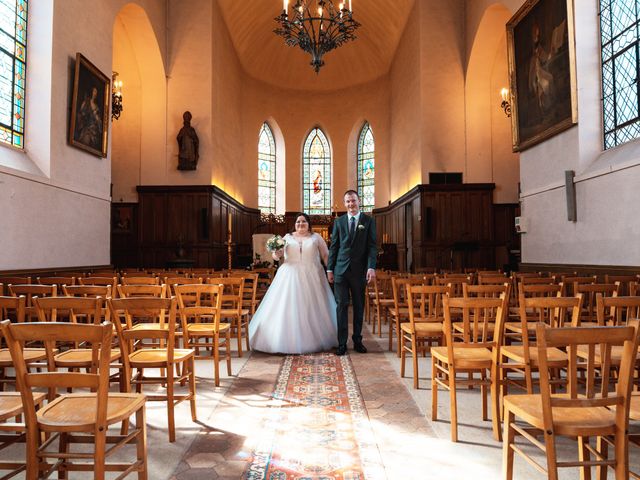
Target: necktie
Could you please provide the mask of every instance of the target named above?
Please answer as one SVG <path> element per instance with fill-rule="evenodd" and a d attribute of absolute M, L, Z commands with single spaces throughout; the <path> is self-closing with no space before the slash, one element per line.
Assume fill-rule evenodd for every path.
<path fill-rule="evenodd" d="M 349 233 L 349 237 L 352 239 L 354 235 L 355 231 L 355 216 L 352 216 L 350 219 Z"/>

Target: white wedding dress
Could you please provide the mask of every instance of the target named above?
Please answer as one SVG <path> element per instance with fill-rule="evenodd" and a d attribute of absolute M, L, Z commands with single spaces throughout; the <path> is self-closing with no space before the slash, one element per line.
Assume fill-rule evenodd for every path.
<path fill-rule="evenodd" d="M 320 235 L 315 233 L 299 242 L 290 234 L 285 235 L 284 262 L 280 265 L 272 282 L 249 325 L 249 336 L 251 348 L 262 352 L 296 354 L 326 351 L 337 345 L 336 303 L 321 263 L 321 257 L 326 260 L 328 253 L 327 245 Z"/>

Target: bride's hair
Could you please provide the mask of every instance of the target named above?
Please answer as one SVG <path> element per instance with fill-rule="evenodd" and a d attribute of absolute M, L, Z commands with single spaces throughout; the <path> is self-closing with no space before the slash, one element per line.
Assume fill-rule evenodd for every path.
<path fill-rule="evenodd" d="M 302 216 L 302 218 L 303 216 L 308 224 L 309 233 L 310 232 L 312 232 L 312 225 L 311 220 L 309 215 L 303 212 L 301 212 L 296 214 L 295 219 L 297 222 L 298 217 Z M 294 232 L 295 230 L 295 223 L 294 225 Z"/>

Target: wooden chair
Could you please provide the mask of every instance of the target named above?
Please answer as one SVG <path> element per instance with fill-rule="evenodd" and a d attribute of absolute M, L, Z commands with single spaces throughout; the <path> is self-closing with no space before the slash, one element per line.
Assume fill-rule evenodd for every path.
<path fill-rule="evenodd" d="M 33 323 L 13 324 L 4 320 L 0 325 L 8 343 L 16 370 L 17 384 L 21 395 L 26 428 L 27 447 L 26 478 L 32 480 L 40 478 L 41 473 L 46 477 L 53 471 L 58 470 L 60 478 L 66 478 L 66 471 L 94 471 L 93 479 L 105 479 L 105 471 L 133 472 L 137 472 L 139 479 L 147 479 L 145 399 L 143 395 L 132 393 L 109 393 L 109 362 L 113 328 L 111 324 L 93 325 L 46 323 Z M 79 342 L 83 341 L 91 343 L 94 361 L 90 373 L 52 371 L 40 373 L 29 373 L 24 357 L 22 344 L 46 339 L 49 344 L 62 341 Z M 62 394 L 42 408 L 36 411 L 39 394 L 32 389 L 41 387 L 55 390 L 59 388 L 90 389 L 90 392 Z M 132 464 L 115 463 L 107 464 L 106 459 L 126 444 L 134 441 L 136 445 L 136 459 Z M 137 427 L 126 435 L 116 435 L 108 432 L 108 427 L 128 419 L 135 414 Z M 77 443 L 89 443 L 94 445 L 93 452 L 71 452 L 71 446 Z M 59 439 L 59 449 L 53 452 L 49 447 Z M 56 464 L 47 463 L 50 458 L 57 459 Z M 42 442 L 43 434 L 50 435 L 46 441 Z M 113 447 L 107 449 L 106 445 L 112 443 Z M 81 458 L 82 463 L 72 461 Z"/>
<path fill-rule="evenodd" d="M 0 319 L 10 319 L 15 323 L 24 323 L 25 319 L 26 300 L 24 296 L 14 297 L 1 296 L 0 299 Z M 4 339 L 0 334 L 0 390 L 3 390 L 5 384 L 15 384 L 15 377 L 10 377 L 6 375 L 6 371 L 13 368 L 13 363 L 9 349 L 1 344 Z M 30 365 L 47 361 L 47 351 L 43 348 L 36 348 L 30 347 L 23 350 L 24 361 Z"/>
<path fill-rule="evenodd" d="M 596 303 L 596 296 L 599 294 L 605 297 L 617 296 L 619 293 L 619 284 L 583 284 L 577 283 L 573 285 L 575 294 L 581 293 L 583 298 L 582 305 L 582 311 L 580 317 L 580 325 L 585 326 L 597 326 Z"/>
<path fill-rule="evenodd" d="M 121 277 L 121 283 L 123 286 L 142 285 L 160 285 L 160 281 L 159 277 L 153 276 L 129 276 L 125 275 Z"/>
<path fill-rule="evenodd" d="M 513 479 L 514 452 L 520 455 L 550 479 L 558 480 L 558 468 L 581 467 L 581 478 L 590 478 L 591 466 L 614 468 L 616 480 L 628 480 L 628 430 L 630 401 L 635 359 L 638 346 L 638 320 L 632 320 L 628 327 L 600 327 L 550 328 L 542 323 L 536 326 L 537 349 L 540 366 L 540 394 L 508 395 L 504 398 L 505 418 L 503 452 L 504 478 L 509 480 Z M 554 368 L 547 354 L 554 349 L 566 349 L 568 353 L 567 392 L 560 394 L 552 392 L 550 377 Z M 558 461 L 556 451 L 556 440 L 558 436 L 578 439 L 579 461 Z M 614 391 L 610 391 L 610 354 L 612 347 L 621 345 L 623 352 L 617 384 Z M 521 435 L 545 453 L 546 469 L 514 442 L 516 434 Z M 589 437 L 598 439 L 607 436 L 613 437 L 615 458 L 611 460 L 590 445 Z M 596 382 L 596 363 L 593 359 L 596 346 L 600 347 L 604 353 L 600 382 Z M 544 443 L 537 440 L 529 427 L 515 424 L 516 417 L 527 424 L 544 437 Z M 580 346 L 590 352 L 589 361 L 582 362 L 577 353 Z M 586 382 L 577 375 L 585 371 Z M 593 453 L 595 460 L 590 460 Z"/>
<path fill-rule="evenodd" d="M 443 297 L 449 293 L 449 287 L 438 286 L 408 285 L 407 289 L 408 309 L 409 321 L 400 324 L 401 328 L 401 377 L 405 376 L 405 361 L 407 352 L 411 353 L 413 365 L 413 385 L 415 389 L 419 388 L 418 354 L 427 352 L 432 344 L 444 345 L 444 334 Z"/>
<path fill-rule="evenodd" d="M 214 362 L 214 378 L 216 387 L 220 385 L 219 374 L 220 347 L 224 347 L 227 367 L 227 375 L 231 376 L 230 324 L 220 322 L 223 288 L 219 285 L 210 285 L 176 285 L 175 288 L 182 325 L 183 339 L 183 344 L 186 348 L 195 349 L 195 359 L 205 359 L 210 357 L 200 355 L 200 348 L 211 348 Z"/>
<path fill-rule="evenodd" d="M 249 320 L 252 318 L 257 307 L 257 297 L 258 281 L 259 275 L 253 272 L 244 271 L 240 272 L 236 272 L 231 276 L 236 278 L 240 277 L 244 278 L 243 299 L 243 308 L 249 309 Z"/>
<path fill-rule="evenodd" d="M 402 346 L 401 322 L 409 321 L 409 315 L 407 291 L 408 286 L 413 285 L 424 285 L 424 277 L 405 278 L 401 278 L 397 276 L 392 276 L 393 305 L 388 309 L 391 316 L 388 333 L 389 337 L 388 344 L 389 351 L 393 351 L 393 339 L 395 334 L 397 341 L 396 355 L 401 358 Z"/>
<path fill-rule="evenodd" d="M 100 325 L 104 320 L 104 306 L 105 300 L 101 297 L 66 297 L 35 298 L 34 302 L 39 322 L 59 322 L 58 312 L 64 311 L 64 320 L 68 319 L 69 323 Z M 83 369 L 90 369 L 95 361 L 92 349 L 87 347 L 83 342 L 74 343 L 72 348 L 65 349 L 53 357 L 56 368 L 66 368 L 72 370 Z M 110 353 L 110 363 L 117 361 L 121 355 L 120 349 L 111 348 Z"/>
<path fill-rule="evenodd" d="M 176 298 L 140 298 L 108 299 L 109 309 L 118 332 L 124 367 L 124 375 L 130 384 L 136 386 L 136 392 L 142 393 L 142 384 L 159 384 L 166 387 L 166 395 L 147 395 L 148 400 L 166 402 L 168 419 L 169 441 L 175 442 L 175 420 L 174 409 L 176 404 L 189 400 L 192 420 L 196 422 L 196 391 L 194 365 L 195 352 L 191 349 L 180 349 L 175 347 L 176 315 Z M 176 395 L 174 391 L 176 385 L 183 385 L 188 381 L 188 393 Z M 150 369 L 160 369 L 160 375 L 155 377 L 144 375 Z M 136 321 L 141 317 L 147 320 L 152 314 L 156 324 L 143 323 Z M 180 367 L 178 376 L 174 375 L 175 368 Z M 126 319 L 124 324 L 119 320 L 123 317 Z"/>
<path fill-rule="evenodd" d="M 503 274 L 478 274 L 477 279 L 477 285 L 502 285 L 510 280 Z"/>
<path fill-rule="evenodd" d="M 116 287 L 118 283 L 117 276 L 110 277 L 94 276 L 89 276 L 91 277 L 78 278 L 78 284 L 84 286 L 110 286 L 112 294 L 116 295 Z"/>
<path fill-rule="evenodd" d="M 619 282 L 620 284 L 618 291 L 618 296 L 630 296 L 629 284 L 632 282 L 638 282 L 638 275 L 618 275 L 606 274 L 604 283 L 609 284 L 614 284 Z"/>
<path fill-rule="evenodd" d="M 585 276 L 580 276 L 562 275 L 561 280 L 563 287 L 562 296 L 573 296 L 575 293 L 575 288 L 574 288 L 576 284 L 593 284 L 597 283 L 597 275 Z"/>
<path fill-rule="evenodd" d="M 378 333 L 379 337 L 382 337 L 382 319 L 383 315 L 387 324 L 389 321 L 389 309 L 393 307 L 394 303 L 392 285 L 392 275 L 386 272 L 380 271 L 375 274 L 377 275 L 373 284 L 373 296 L 371 297 L 371 301 L 374 311 L 372 333 L 376 334 L 376 323 L 377 325 Z"/>
<path fill-rule="evenodd" d="M 62 294 L 61 285 L 76 285 L 76 278 L 71 276 L 56 276 L 54 277 L 37 277 L 37 283 L 43 285 L 55 285 L 58 289 L 57 293 Z"/>
<path fill-rule="evenodd" d="M 432 362 L 432 379 L 431 383 L 432 395 L 432 421 L 437 420 L 438 386 L 450 391 L 451 425 L 451 441 L 457 442 L 458 437 L 456 389 L 460 386 L 480 386 L 481 390 L 483 420 L 487 420 L 487 393 L 490 389 L 493 373 L 493 350 L 495 343 L 489 332 L 489 324 L 496 323 L 493 331 L 500 331 L 506 312 L 507 298 L 505 292 L 498 298 L 458 298 L 444 297 L 444 327 L 447 346 L 431 348 Z M 463 335 L 456 335 L 453 326 L 452 308 L 462 311 Z M 494 399 L 490 404 L 495 407 L 492 414 L 494 434 L 497 436 L 499 414 L 496 407 L 497 403 Z M 457 377 L 458 373 L 468 374 L 465 377 Z M 472 374 L 479 374 L 479 378 L 475 378 Z"/>
<path fill-rule="evenodd" d="M 62 285 L 62 291 L 63 295 L 69 297 L 77 297 L 94 298 L 98 297 L 107 298 L 112 296 L 112 289 L 111 285 L 71 285 L 73 286 Z"/>
<path fill-rule="evenodd" d="M 192 278 L 194 277 L 182 277 L 164 277 L 164 284 L 166 285 L 167 293 L 170 295 L 176 295 L 175 290 L 173 287 L 177 285 L 203 284 L 203 277 Z"/>
<path fill-rule="evenodd" d="M 9 296 L 10 294 L 8 290 L 8 285 L 11 284 L 17 285 L 20 284 L 31 284 L 31 277 L 25 276 L 6 276 L 4 277 L 0 277 L 0 284 L 4 285 L 0 289 L 0 296 L 4 295 Z"/>
<path fill-rule="evenodd" d="M 225 277 L 223 278 L 208 278 L 206 283 L 210 284 L 223 285 L 222 305 L 221 316 L 222 319 L 230 319 L 231 328 L 235 330 L 237 340 L 238 356 L 242 357 L 243 353 L 242 348 L 242 338 L 244 337 L 246 341 L 246 351 L 250 350 L 248 331 L 248 318 L 249 310 L 243 307 L 245 278 L 241 277 Z"/>
<path fill-rule="evenodd" d="M 57 285 L 8 285 L 9 294 L 14 297 L 23 296 L 25 297 L 25 320 L 30 321 L 34 320 L 37 316 L 36 310 L 33 304 L 33 297 L 54 297 L 57 293 Z"/>
<path fill-rule="evenodd" d="M 119 298 L 142 297 L 166 298 L 167 294 L 167 286 L 163 284 L 164 285 L 122 285 L 118 284 L 117 289 Z"/>

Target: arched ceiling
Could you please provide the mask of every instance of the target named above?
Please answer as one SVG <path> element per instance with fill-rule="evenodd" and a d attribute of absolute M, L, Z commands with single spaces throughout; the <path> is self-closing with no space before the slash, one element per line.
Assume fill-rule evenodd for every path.
<path fill-rule="evenodd" d="M 371 81 L 387 73 L 415 0 L 353 0 L 354 19 L 362 25 L 356 32 L 357 39 L 333 50 L 324 56 L 325 64 L 317 75 L 310 64 L 311 56 L 297 47 L 287 47 L 283 38 L 273 33 L 278 24 L 274 20 L 282 11 L 282 0 L 251 0 L 251 2 L 235 0 L 218 0 L 222 14 L 241 64 L 248 75 L 270 84 L 284 88 L 308 90 L 335 90 Z M 333 0 L 336 7 L 340 0 Z"/>

